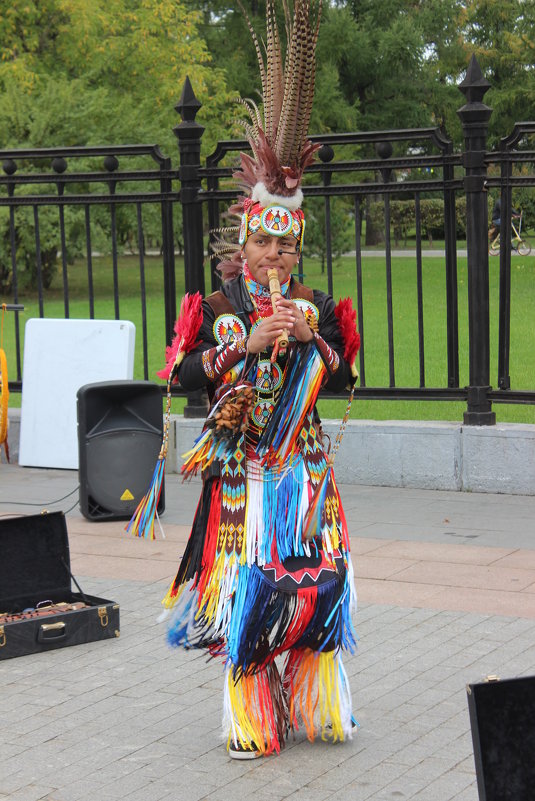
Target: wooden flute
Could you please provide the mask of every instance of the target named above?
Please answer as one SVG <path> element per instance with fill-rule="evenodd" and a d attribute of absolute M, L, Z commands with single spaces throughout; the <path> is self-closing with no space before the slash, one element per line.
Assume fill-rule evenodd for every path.
<path fill-rule="evenodd" d="M 273 310 L 275 312 L 277 311 L 276 306 L 276 301 L 282 296 L 279 279 L 278 278 L 278 273 L 276 268 L 270 268 L 267 272 L 269 283 L 269 288 Z M 275 358 L 277 353 L 284 353 L 288 346 L 288 331 L 283 329 L 283 332 L 277 339 L 275 351 Z"/>

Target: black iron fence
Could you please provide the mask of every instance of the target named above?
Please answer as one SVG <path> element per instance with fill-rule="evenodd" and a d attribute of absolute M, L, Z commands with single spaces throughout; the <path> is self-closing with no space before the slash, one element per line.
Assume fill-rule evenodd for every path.
<path fill-rule="evenodd" d="M 488 87 L 474 58 L 460 87 L 467 101 L 459 111 L 464 133 L 464 151 L 456 153 L 450 140 L 438 128 L 324 135 L 311 138 L 322 145 L 317 163 L 307 171 L 304 187 L 307 207 L 314 206 L 313 223 L 321 228 L 326 290 L 335 295 L 339 280 L 332 256 L 340 246 L 336 224 L 342 217 L 352 225 L 351 243 L 342 237 L 342 248 L 353 254 L 352 296 L 356 299 L 361 337 L 359 397 L 379 399 L 458 400 L 467 402 L 466 424 L 493 424 L 493 402 L 535 404 L 535 375 L 530 389 L 512 387 L 509 372 L 511 345 L 511 239 L 503 235 L 500 246 L 499 313 L 497 388 L 491 387 L 489 304 L 488 191 L 501 194 L 502 230 L 509 230 L 515 188 L 535 187 L 533 137 L 535 123 L 519 123 L 496 152 L 486 152 L 486 133 L 491 110 L 482 102 Z M 0 242 L 0 283 L 4 275 L 3 302 L 20 303 L 20 276 L 32 269 L 40 316 L 47 316 L 48 259 L 59 259 L 64 317 L 70 317 L 69 264 L 73 249 L 80 254 L 87 284 L 88 317 L 102 316 L 95 301 L 93 269 L 98 243 L 104 238 L 111 257 L 112 317 L 121 319 L 121 255 L 127 243 L 138 265 L 139 321 L 144 379 L 152 378 L 162 359 L 154 362 L 148 344 L 148 327 L 160 326 L 162 342 L 171 340 L 177 305 L 176 251 L 183 251 L 185 290 L 204 292 L 209 231 L 221 226 L 224 211 L 237 192 L 229 180 L 245 141 L 223 141 L 201 165 L 202 126 L 195 121 L 200 105 L 187 79 L 177 108 L 183 121 L 175 128 L 181 161 L 177 170 L 155 145 L 0 151 L 3 171 L 0 182 Z M 406 386 L 397 378 L 400 363 L 407 357 L 396 348 L 395 244 L 409 224 L 415 234 L 413 252 L 416 303 L 413 327 L 417 334 L 417 380 Z M 425 287 L 425 236 L 435 227 L 441 231 L 440 259 L 445 327 L 444 380 L 429 382 L 426 369 Z M 372 234 L 380 243 L 374 271 L 384 270 L 386 333 L 384 349 L 388 354 L 388 378 L 385 382 L 370 381 L 367 305 L 362 263 Z M 467 248 L 468 339 L 467 380 L 462 381 L 464 351 L 459 340 L 459 286 L 458 253 Z M 147 309 L 145 262 L 151 246 L 161 254 L 161 303 L 156 320 Z M 21 339 L 19 313 L 13 315 L 16 374 L 9 388 L 21 390 Z M 46 208 L 48 231 L 52 225 L 56 234 L 43 243 L 42 220 Z M 220 284 L 215 263 L 207 276 L 213 290 Z M 188 405 L 188 414 L 201 413 L 195 398 Z"/>
<path fill-rule="evenodd" d="M 154 145 L 79 147 L 0 151 L 4 176 L 0 176 L 0 212 L 7 209 L 8 215 L 0 219 L 0 297 L 11 296 L 15 305 L 19 302 L 21 278 L 30 283 L 37 296 L 40 317 L 47 316 L 47 291 L 59 253 L 63 301 L 63 317 L 71 317 L 68 265 L 73 253 L 79 250 L 82 240 L 87 283 L 88 318 L 95 318 L 95 289 L 93 277 L 95 250 L 95 229 L 108 240 L 112 266 L 113 317 L 120 320 L 119 254 L 125 245 L 118 240 L 118 210 L 128 208 L 130 215 L 127 230 L 134 239 L 139 263 L 139 295 L 143 351 L 144 377 L 148 379 L 147 325 L 145 279 L 145 241 L 143 225 L 143 208 L 156 204 L 159 210 L 164 289 L 162 301 L 167 322 L 176 314 L 174 252 L 172 208 L 178 196 L 172 192 L 172 181 L 178 177 L 171 169 L 171 161 Z M 19 314 L 14 314 L 16 378 L 8 384 L 15 391 L 21 390 L 21 337 Z M 162 339 L 170 328 L 162 325 Z M 43 242 L 43 223 L 48 232 Z M 66 211 L 71 213 L 70 222 L 66 221 Z M 93 219 L 99 209 L 98 225 Z M 148 164 L 140 169 L 139 161 L 144 161 Z M 131 161 L 137 166 L 128 168 Z"/>

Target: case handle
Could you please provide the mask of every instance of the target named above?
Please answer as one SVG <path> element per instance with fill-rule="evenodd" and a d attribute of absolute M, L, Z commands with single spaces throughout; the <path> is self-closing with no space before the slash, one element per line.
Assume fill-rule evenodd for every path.
<path fill-rule="evenodd" d="M 42 624 L 38 632 L 38 642 L 46 642 L 59 640 L 65 637 L 66 633 L 66 625 L 64 621 L 48 624 Z"/>

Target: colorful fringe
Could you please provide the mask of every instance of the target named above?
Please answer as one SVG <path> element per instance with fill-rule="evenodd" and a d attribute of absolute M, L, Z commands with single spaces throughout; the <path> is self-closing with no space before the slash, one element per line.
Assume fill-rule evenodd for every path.
<path fill-rule="evenodd" d="M 292 352 L 286 371 L 287 378 L 274 410 L 263 432 L 256 449 L 264 464 L 270 467 L 278 466 L 281 471 L 289 460 L 290 464 L 299 450 L 299 439 L 304 422 L 314 407 L 326 372 L 323 362 L 315 346 L 310 345 L 305 348 L 296 349 Z"/>
<path fill-rule="evenodd" d="M 308 739 L 312 742 L 319 733 L 322 740 L 343 741 L 352 737 L 352 708 L 351 695 L 348 678 L 343 665 L 340 651 L 317 653 L 309 649 L 289 651 L 288 657 L 283 677 L 283 684 L 288 704 L 290 725 L 295 729 L 299 729 L 299 721 L 303 724 L 307 732 Z"/>
<path fill-rule="evenodd" d="M 231 741 L 237 746 L 260 751 L 264 755 L 279 753 L 284 744 L 288 725 L 288 714 L 280 676 L 274 662 L 252 676 L 242 676 L 236 680 L 232 666 L 227 667 L 225 674 L 223 726 L 223 732 L 229 748 Z"/>
<path fill-rule="evenodd" d="M 258 750 L 264 755 L 278 753 L 284 745 L 288 728 L 298 729 L 303 725 L 311 742 L 319 735 L 323 741 L 342 742 L 352 738 L 352 703 L 348 678 L 339 652 L 317 653 L 309 649 L 293 649 L 288 653 L 282 681 L 275 663 L 271 663 L 252 675 L 236 675 L 235 666 L 228 665 L 225 672 L 224 697 L 223 734 L 229 748 L 231 743 L 246 749 Z"/>
<path fill-rule="evenodd" d="M 157 516 L 157 510 L 161 495 L 165 470 L 166 455 L 160 455 L 157 462 L 148 490 L 138 505 L 130 521 L 125 528 L 126 532 L 138 537 L 155 540 L 154 524 Z M 161 531 L 163 537 L 163 530 Z"/>
<path fill-rule="evenodd" d="M 213 428 L 206 427 L 191 451 L 185 455 L 184 474 L 191 475 L 218 461 L 220 477 L 206 479 L 190 537 L 177 576 L 163 604 L 173 608 L 168 634 L 170 645 L 204 649 L 226 661 L 225 720 L 227 743 L 269 754 L 282 749 L 289 726 L 305 725 L 308 736 L 339 741 L 351 737 L 351 698 L 339 651 L 355 649 L 357 639 L 351 619 L 356 603 L 347 526 L 331 466 L 326 458 L 313 418 L 313 408 L 326 371 L 315 347 L 291 351 L 286 368 L 285 382 L 273 413 L 254 452 L 243 435 L 215 438 Z M 274 660 L 285 652 L 289 655 L 282 683 Z"/>
<path fill-rule="evenodd" d="M 330 651 L 341 646 L 346 650 L 353 651 L 356 645 L 356 638 L 351 619 L 352 596 L 349 585 L 350 575 L 346 570 L 344 575 L 333 573 L 331 579 L 291 592 L 283 591 L 270 581 L 258 566 L 254 565 L 250 569 L 241 571 L 234 601 L 234 610 L 226 636 L 226 653 L 233 664 L 244 673 L 253 673 L 282 653 L 291 648 L 309 648 L 316 651 Z"/>
<path fill-rule="evenodd" d="M 174 607 L 182 593 L 186 595 L 173 616 L 169 637 L 173 644 L 194 647 L 214 645 L 214 652 L 229 658 L 246 672 L 254 672 L 266 661 L 292 647 L 308 647 L 319 651 L 341 647 L 353 650 L 357 641 L 350 618 L 356 606 L 352 564 L 348 554 L 347 527 L 334 482 L 330 482 L 325 499 L 325 518 L 320 541 L 302 542 L 302 529 L 310 492 L 303 460 L 284 477 L 250 462 L 246 482 L 238 449 L 225 463 L 221 478 L 207 481 L 197 510 L 191 534 L 175 580 L 163 602 L 166 607 Z M 280 564 L 286 560 L 302 559 L 304 576 L 295 576 Z M 314 555 L 325 572 L 321 580 L 307 581 L 307 572 L 314 568 Z M 272 577 L 282 575 L 280 584 Z"/>

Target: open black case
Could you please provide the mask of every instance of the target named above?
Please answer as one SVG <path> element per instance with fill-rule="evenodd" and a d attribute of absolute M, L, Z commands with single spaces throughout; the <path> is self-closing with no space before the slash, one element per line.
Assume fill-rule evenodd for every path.
<path fill-rule="evenodd" d="M 490 675 L 484 682 L 467 685 L 467 696 L 472 734 L 479 797 L 480 801 L 532 801 L 535 797 L 535 676 L 529 676 L 502 680 Z"/>
<path fill-rule="evenodd" d="M 111 601 L 85 594 L 71 573 L 69 546 L 65 517 L 62 511 L 0 520 L 0 660 L 98 640 L 118 637 L 120 632 L 119 617 L 119 605 Z M 78 592 L 73 592 L 71 581 L 75 582 Z"/>

